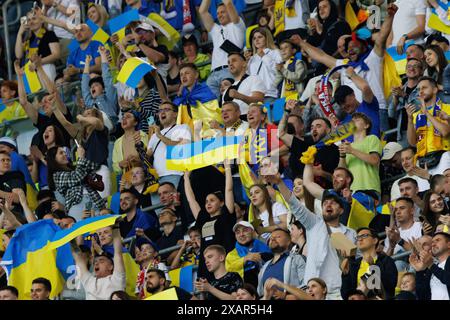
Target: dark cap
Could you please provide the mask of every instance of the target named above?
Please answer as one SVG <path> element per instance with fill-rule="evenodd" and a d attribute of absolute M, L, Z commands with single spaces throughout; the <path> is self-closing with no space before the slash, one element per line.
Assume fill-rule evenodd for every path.
<path fill-rule="evenodd" d="M 159 249 L 156 243 L 149 239 L 145 237 L 138 237 L 136 240 L 136 247 L 138 247 L 140 249 L 142 245 L 146 244 L 150 244 L 157 253 L 159 250 Z"/>
<path fill-rule="evenodd" d="M 110 260 L 113 265 L 114 263 L 113 255 L 110 253 L 106 251 L 104 251 L 100 254 L 98 254 L 94 257 L 96 258 L 101 257 L 105 257 Z"/>
<path fill-rule="evenodd" d="M 327 193 L 327 194 L 323 196 L 322 200 L 322 204 L 327 200 L 333 200 L 339 204 L 343 209 L 345 208 L 345 204 L 342 198 L 336 194 L 332 193 Z"/>

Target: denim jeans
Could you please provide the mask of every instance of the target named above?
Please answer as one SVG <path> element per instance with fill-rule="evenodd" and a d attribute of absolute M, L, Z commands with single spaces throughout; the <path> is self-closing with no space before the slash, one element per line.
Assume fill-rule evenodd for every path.
<path fill-rule="evenodd" d="M 216 96 L 218 98 L 220 98 L 220 84 L 223 79 L 228 78 L 232 78 L 233 80 L 233 77 L 227 68 L 216 71 L 212 71 L 208 78 L 206 82 L 208 86 Z"/>
<path fill-rule="evenodd" d="M 450 65 L 447 65 L 443 73 L 443 92 L 441 92 L 439 93 L 439 97 L 443 103 L 447 104 L 450 103 Z"/>
<path fill-rule="evenodd" d="M 379 110 L 380 124 L 380 131 L 383 132 L 387 131 L 390 129 L 388 117 L 388 109 L 381 109 Z"/>

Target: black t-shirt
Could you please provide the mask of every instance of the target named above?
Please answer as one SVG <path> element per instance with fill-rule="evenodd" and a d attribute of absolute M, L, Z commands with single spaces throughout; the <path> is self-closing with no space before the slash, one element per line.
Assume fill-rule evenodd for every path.
<path fill-rule="evenodd" d="M 109 139 L 108 134 L 108 130 L 105 126 L 104 129 L 100 131 L 95 129 L 90 135 L 87 140 L 83 142 L 83 146 L 86 151 L 86 159 L 87 159 L 97 164 L 102 165 L 107 165 Z"/>
<path fill-rule="evenodd" d="M 235 272 L 229 272 L 221 278 L 212 280 L 211 282 L 211 286 L 225 293 L 230 294 L 237 291 L 237 290 L 243 286 L 243 281 L 239 274 Z M 218 298 L 209 293 L 208 292 L 207 299 L 208 300 L 219 300 Z"/>
<path fill-rule="evenodd" d="M 168 86 L 171 85 L 176 85 L 181 83 L 181 81 L 179 73 L 178 73 L 176 77 L 175 78 L 171 78 L 169 74 L 167 75 L 166 80 Z"/>
<path fill-rule="evenodd" d="M 212 274 L 207 271 L 204 259 L 203 253 L 206 247 L 210 245 L 220 245 L 224 247 L 227 253 L 234 249 L 235 243 L 235 236 L 232 229 L 236 222 L 236 217 L 234 213 L 230 214 L 226 206 L 224 205 L 221 210 L 221 214 L 212 218 L 204 208 L 199 212 L 196 223 L 196 227 L 200 229 L 202 234 L 201 244 L 200 248 L 199 267 L 198 273 L 199 277 L 206 277 L 208 280 L 212 278 Z"/>
<path fill-rule="evenodd" d="M 38 129 L 38 133 L 33 137 L 33 145 L 37 145 L 41 151 L 44 145 L 43 138 L 43 134 L 45 130 L 49 125 L 53 125 L 57 127 L 62 131 L 63 135 L 63 146 L 70 147 L 70 141 L 71 137 L 63 125 L 59 122 L 54 114 L 49 117 L 46 115 L 38 113 L 37 122 L 33 125 Z M 73 118 L 68 108 L 66 114 L 63 114 L 68 121 L 73 123 Z"/>
<path fill-rule="evenodd" d="M 307 137 L 303 141 L 298 138 L 294 136 L 292 142 L 290 149 L 289 164 L 290 172 L 289 176 L 293 181 L 297 177 L 303 177 L 304 164 L 299 160 L 303 152 L 307 150 L 309 146 L 313 144 L 312 140 Z"/>
<path fill-rule="evenodd" d="M 181 288 L 174 286 L 172 287 L 170 287 L 166 290 L 173 288 L 174 288 L 178 297 L 178 300 L 191 300 L 193 296 L 193 295 L 188 292 L 185 290 Z"/>
<path fill-rule="evenodd" d="M 1 175 L 0 176 L 0 190 L 6 192 L 11 193 L 13 189 L 18 188 L 22 189 L 25 193 L 26 191 L 26 184 L 24 176 L 22 172 L 20 171 L 11 171 Z"/>
<path fill-rule="evenodd" d="M 154 46 L 146 45 L 149 47 L 154 50 L 159 52 L 163 54 L 165 58 L 164 61 L 158 63 L 164 64 L 167 64 L 168 62 L 169 51 L 167 47 L 164 45 L 159 45 L 156 47 L 152 47 Z M 139 51 L 135 54 L 139 57 L 146 57 L 145 53 L 141 51 Z"/>
<path fill-rule="evenodd" d="M 180 227 L 176 226 L 169 236 L 167 236 L 163 233 L 160 239 L 158 239 L 157 244 L 160 250 L 171 247 L 177 245 L 178 241 L 183 239 L 184 235 Z M 162 260 L 166 260 L 172 252 L 167 252 L 169 253 L 162 254 L 160 255 L 161 259 Z"/>
<path fill-rule="evenodd" d="M 46 31 L 39 43 L 38 48 L 38 55 L 39 55 L 43 58 L 47 57 L 47 56 L 51 55 L 51 52 L 49 44 L 52 43 L 59 43 L 59 40 L 56 35 L 53 31 Z M 30 43 L 33 43 L 35 36 L 33 32 L 30 39 Z"/>

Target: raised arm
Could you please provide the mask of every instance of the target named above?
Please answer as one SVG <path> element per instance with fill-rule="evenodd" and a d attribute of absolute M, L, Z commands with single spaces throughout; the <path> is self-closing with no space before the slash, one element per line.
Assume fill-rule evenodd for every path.
<path fill-rule="evenodd" d="M 20 204 L 22 207 L 25 214 L 26 219 L 28 223 L 31 223 L 37 221 L 37 219 L 36 217 L 30 208 L 29 208 L 27 200 L 25 193 L 22 189 L 18 188 L 14 188 L 12 191 L 12 193 L 17 195 L 19 199 Z"/>
<path fill-rule="evenodd" d="M 81 83 L 81 91 L 85 104 L 85 105 L 90 107 L 93 105 L 94 101 L 91 94 L 89 86 L 90 76 L 89 78 L 90 63 L 92 59 L 91 55 L 86 55 L 85 63 L 82 76 Z"/>
<path fill-rule="evenodd" d="M 122 242 L 120 232 L 119 224 L 116 220 L 116 222 L 112 229 L 113 242 L 114 252 L 114 273 L 120 273 L 124 274 L 125 272 L 125 268 L 122 251 Z"/>
<path fill-rule="evenodd" d="M 307 53 L 310 58 L 318 62 L 323 64 L 329 68 L 333 68 L 336 66 L 337 60 L 337 59 L 327 54 L 322 50 L 309 44 L 298 35 L 294 35 L 291 37 L 291 41 L 295 44 L 301 47 Z"/>
<path fill-rule="evenodd" d="M 49 99 L 52 101 L 52 107 L 53 113 L 57 119 L 70 135 L 72 138 L 76 138 L 77 135 L 79 131 L 77 127 L 66 119 L 66 118 L 59 108 L 57 108 L 57 104 L 55 96 L 53 93 L 53 97 Z"/>
<path fill-rule="evenodd" d="M 234 212 L 234 203 L 233 184 L 233 180 L 231 171 L 230 160 L 225 158 L 224 162 L 225 172 L 225 204 L 229 212 L 233 214 Z"/>
<path fill-rule="evenodd" d="M 187 199 L 192 213 L 195 219 L 197 219 L 198 215 L 201 210 L 201 208 L 196 199 L 191 185 L 190 178 L 190 172 L 186 171 L 184 175 L 184 184 L 186 196 Z"/>
<path fill-rule="evenodd" d="M 303 178 L 303 183 L 305 187 L 310 193 L 313 197 L 319 200 L 322 200 L 324 189 L 314 181 L 314 176 L 312 166 L 311 164 L 306 164 L 304 169 Z"/>
<path fill-rule="evenodd" d="M 24 85 L 24 81 L 23 78 L 24 72 L 22 68 L 20 68 L 20 65 L 19 60 L 15 60 L 14 65 L 15 71 L 17 75 L 18 81 L 18 88 L 19 102 L 24 109 L 28 116 L 31 120 L 33 124 L 37 124 L 38 114 L 38 110 L 34 108 L 34 106 L 28 101 Z"/>
<path fill-rule="evenodd" d="M 234 5 L 232 0 L 223 0 L 223 2 L 226 8 L 230 18 L 231 22 L 235 24 L 239 23 L 240 18 L 238 13 Z"/>
<path fill-rule="evenodd" d="M 75 238 L 70 242 L 71 248 L 71 252 L 77 268 L 80 272 L 79 276 L 82 277 L 84 274 L 89 273 L 88 267 L 87 266 L 88 262 L 78 245 Z"/>
<path fill-rule="evenodd" d="M 357 86 L 357 88 L 361 90 L 363 100 L 369 104 L 372 103 L 374 96 L 373 92 L 368 82 L 357 74 L 356 73 L 353 68 L 354 67 L 347 67 L 346 70 L 347 77 L 349 77 L 353 83 Z"/>
<path fill-rule="evenodd" d="M 23 24 L 21 24 L 18 31 L 16 38 L 15 49 L 15 54 L 17 59 L 22 59 L 24 56 L 24 48 L 23 39 L 24 33 L 28 30 L 29 33 L 29 28 L 27 25 Z"/>
<path fill-rule="evenodd" d="M 203 0 L 201 4 L 199 9 L 199 13 L 205 28 L 208 32 L 210 32 L 214 26 L 215 23 L 213 18 L 209 12 L 210 2 L 212 0 Z"/>
<path fill-rule="evenodd" d="M 80 115 L 77 116 L 77 121 L 82 124 L 84 124 L 88 126 L 91 126 L 95 129 L 93 130 L 101 131 L 104 129 L 104 125 L 102 121 L 98 118 L 94 117 L 87 117 Z"/>
<path fill-rule="evenodd" d="M 388 15 L 387 15 L 376 40 L 375 43 L 374 48 L 375 52 L 379 57 L 383 57 L 385 53 L 386 45 L 389 35 L 392 29 L 392 25 L 394 17 L 395 14 L 398 9 L 394 4 L 390 4 L 387 9 Z"/>

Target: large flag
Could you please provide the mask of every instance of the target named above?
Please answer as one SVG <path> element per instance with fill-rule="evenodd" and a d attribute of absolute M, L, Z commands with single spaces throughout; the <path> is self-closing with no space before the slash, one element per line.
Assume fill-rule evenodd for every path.
<path fill-rule="evenodd" d="M 58 295 L 63 289 L 67 277 L 68 267 L 74 264 L 69 245 L 64 246 L 56 250 L 48 250 L 49 243 L 53 237 L 61 228 L 54 223 L 53 220 L 47 219 L 20 226 L 14 234 L 7 248 L 0 265 L 5 269 L 8 279 L 8 284 L 17 288 L 19 292 L 19 299 L 30 299 L 30 292 L 33 279 L 41 277 L 48 279 L 51 283 L 52 289 L 50 296 L 52 298 Z"/>
<path fill-rule="evenodd" d="M 128 58 L 125 63 L 122 67 L 117 77 L 118 81 L 123 83 L 132 88 L 136 88 L 140 81 L 146 74 L 150 72 L 156 68 L 146 61 L 140 58 L 136 57 Z"/>
<path fill-rule="evenodd" d="M 97 41 L 101 43 L 105 46 L 106 46 L 110 37 L 107 32 L 98 26 L 91 20 L 87 20 L 86 23 L 91 31 L 92 31 L 92 35 L 91 40 L 93 41 Z M 71 53 L 73 51 L 79 48 L 79 42 L 75 39 L 73 39 L 69 44 L 68 48 Z"/>
<path fill-rule="evenodd" d="M 215 138 L 202 140 L 194 143 L 172 146 L 167 146 L 166 164 L 168 170 L 176 170 L 178 171 L 193 170 L 222 162 L 225 159 L 237 159 L 239 152 L 239 145 L 243 138 L 242 136 L 222 136 Z"/>
<path fill-rule="evenodd" d="M 352 5 L 351 5 L 350 1 L 347 1 L 345 8 L 345 19 L 351 28 L 351 30 L 354 30 L 360 23 L 356 14 L 353 9 Z"/>
<path fill-rule="evenodd" d="M 436 30 L 445 34 L 450 34 L 450 26 L 444 23 L 440 18 L 435 8 L 432 8 L 430 16 L 428 22 L 427 26 L 432 29 Z M 444 3 L 438 0 L 438 4 L 447 14 L 448 15 L 449 4 L 448 3 Z M 447 16 L 447 20 L 449 20 L 448 18 Z"/>
<path fill-rule="evenodd" d="M 42 87 L 36 71 L 32 71 L 30 70 L 30 66 L 31 62 L 29 60 L 24 66 L 24 75 L 23 77 L 25 90 L 27 94 L 35 93 L 39 91 Z"/>
<path fill-rule="evenodd" d="M 171 280 L 171 285 L 179 287 L 187 291 L 188 292 L 193 292 L 193 284 L 194 278 L 193 280 L 194 270 L 193 272 L 194 265 L 189 265 L 187 266 L 175 269 L 169 271 L 169 276 Z"/>
<path fill-rule="evenodd" d="M 396 70 L 397 66 L 395 62 L 391 56 L 387 55 L 385 55 L 385 57 L 383 61 L 383 87 L 384 95 L 386 99 L 391 95 L 392 89 L 393 87 L 397 87 L 402 85 L 401 79 L 397 69 Z"/>
<path fill-rule="evenodd" d="M 178 297 L 175 288 L 170 288 L 158 293 L 153 295 L 143 300 L 178 300 Z"/>
<path fill-rule="evenodd" d="M 140 20 L 140 17 L 137 9 L 133 9 L 126 12 L 108 21 L 108 25 L 110 30 L 111 35 L 117 33 L 121 33 L 125 34 L 125 27 L 131 22 Z M 120 39 L 120 34 L 119 37 Z"/>
<path fill-rule="evenodd" d="M 122 215 L 103 215 L 85 219 L 74 224 L 68 229 L 61 229 L 54 234 L 48 247 L 49 251 L 50 250 L 57 248 L 66 244 L 77 237 L 96 230 L 115 224 L 116 220 Z"/>
<path fill-rule="evenodd" d="M 404 49 L 404 53 L 402 54 L 398 54 L 397 52 L 397 48 L 396 46 L 392 46 L 386 49 L 388 55 L 384 56 L 386 57 L 384 58 L 391 57 L 395 64 L 395 67 L 398 74 L 401 75 L 405 74 L 405 72 L 407 61 L 406 49 L 410 46 L 416 42 L 413 41 L 409 41 L 405 44 Z M 383 71 L 386 71 L 385 67 Z"/>
<path fill-rule="evenodd" d="M 161 33 L 165 37 L 158 37 L 158 44 L 166 45 L 170 51 L 180 39 L 180 33 L 174 28 L 160 15 L 153 12 L 148 15 L 149 22 L 152 26 L 157 28 Z"/>
<path fill-rule="evenodd" d="M 367 210 L 357 199 L 353 198 L 352 197 L 352 201 L 351 208 L 347 225 L 348 227 L 353 229 L 356 230 L 362 227 L 368 227 L 375 215 L 376 214 L 372 211 Z"/>

